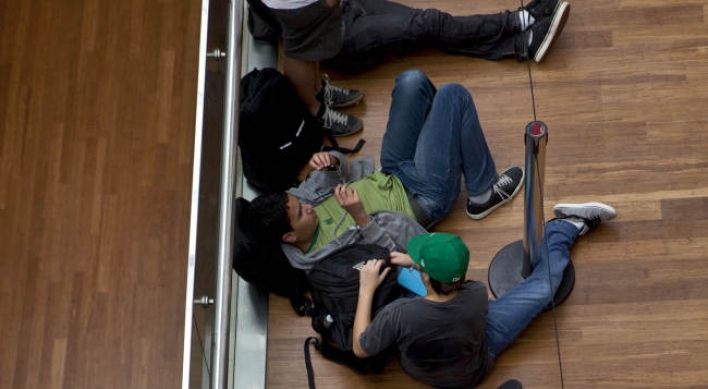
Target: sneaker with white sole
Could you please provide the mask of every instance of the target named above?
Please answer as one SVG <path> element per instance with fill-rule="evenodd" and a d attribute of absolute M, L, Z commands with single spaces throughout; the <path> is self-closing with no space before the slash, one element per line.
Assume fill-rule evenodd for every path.
<path fill-rule="evenodd" d="M 317 92 L 316 97 L 321 103 L 326 104 L 333 108 L 339 109 L 349 107 L 359 103 L 364 98 L 364 93 L 357 89 L 348 89 L 332 85 L 329 76 L 326 74 L 322 74 L 322 88 Z"/>
<path fill-rule="evenodd" d="M 519 191 L 523 185 L 524 177 L 524 171 L 519 167 L 511 167 L 500 174 L 498 180 L 492 186 L 492 192 L 490 198 L 484 203 L 478 204 L 467 200 L 466 213 L 470 218 L 476 220 L 482 219 L 501 206 L 509 202 Z"/>
<path fill-rule="evenodd" d="M 518 10 L 523 10 L 527 11 L 535 20 L 540 20 L 550 16 L 556 11 L 561 4 L 565 2 L 561 0 L 534 0 Z"/>
<path fill-rule="evenodd" d="M 578 204 L 567 203 L 557 204 L 552 208 L 557 219 L 565 219 L 572 222 L 582 222 L 582 228 L 580 228 L 580 235 L 582 236 L 595 227 L 601 222 L 611 220 L 616 217 L 616 211 L 613 207 L 603 203 L 597 202 L 590 202 L 586 203 L 576 203 Z"/>
<path fill-rule="evenodd" d="M 545 58 L 550 49 L 557 40 L 562 31 L 570 13 L 570 4 L 564 1 L 560 2 L 551 16 L 536 21 L 527 31 L 530 37 L 528 49 L 528 56 L 538 63 L 542 62 Z"/>
<path fill-rule="evenodd" d="M 322 104 L 319 112 L 317 118 L 321 123 L 324 130 L 328 132 L 335 137 L 339 137 L 351 135 L 360 132 L 363 128 L 363 122 L 359 119 L 357 117 L 334 110 L 326 104 Z"/>

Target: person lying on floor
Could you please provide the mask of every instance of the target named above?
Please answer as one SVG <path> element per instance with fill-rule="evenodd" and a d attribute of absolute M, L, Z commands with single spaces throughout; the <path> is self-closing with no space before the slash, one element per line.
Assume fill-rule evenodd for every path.
<path fill-rule="evenodd" d="M 601 203 L 559 204 L 554 207 L 555 218 L 546 223 L 542 245 L 547 248 L 534 260 L 532 273 L 513 289 L 495 300 L 489 301 L 486 285 L 478 281 L 466 281 L 469 256 L 468 248 L 458 236 L 444 233 L 425 233 L 412 238 L 407 246 L 408 254 L 393 252 L 389 258 L 394 265 L 418 268 L 427 291 L 427 296 L 395 300 L 381 309 L 372 321 L 371 305 L 373 296 L 378 286 L 390 270 L 381 259 L 367 261 L 361 272 L 359 295 L 353 331 L 353 348 L 355 355 L 361 358 L 375 355 L 392 346 L 398 351 L 401 366 L 406 373 L 418 381 L 438 388 L 469 388 L 480 384 L 488 374 L 494 361 L 550 302 L 562 281 L 564 271 L 570 261 L 570 249 L 577 238 L 584 235 L 600 223 L 615 218 L 616 212 L 611 206 Z"/>
<path fill-rule="evenodd" d="M 342 0 L 341 5 L 342 32 L 341 46 L 335 56 L 322 60 L 324 66 L 345 72 L 357 72 L 365 70 L 383 61 L 390 55 L 402 55 L 418 48 L 434 48 L 453 54 L 460 54 L 490 60 L 513 58 L 521 61 L 529 59 L 539 63 L 546 58 L 550 48 L 560 35 L 570 13 L 570 3 L 562 0 L 534 0 L 515 11 L 504 11 L 500 13 L 456 16 L 434 8 L 418 9 L 388 0 Z M 253 9 L 264 9 L 257 3 L 263 0 L 249 0 Z M 259 38 L 259 31 L 251 29 L 255 36 Z M 314 3 L 318 0 L 309 0 Z"/>
<path fill-rule="evenodd" d="M 317 152 L 310 160 L 310 166 L 315 169 L 300 185 L 284 193 L 262 195 L 254 199 L 251 205 L 251 214 L 256 223 L 254 232 L 281 242 L 284 253 L 293 267 L 308 270 L 313 264 L 341 246 L 357 243 L 375 244 L 392 250 L 404 248 L 410 238 L 433 226 L 448 214 L 459 196 L 463 176 L 467 196 L 466 213 L 471 219 L 481 219 L 508 202 L 516 195 L 523 184 L 524 173 L 520 167 L 512 167 L 499 174 L 485 139 L 471 94 L 460 84 L 446 84 L 437 89 L 423 72 L 409 69 L 398 76 L 393 90 L 389 118 L 381 149 L 381 171 L 373 171 L 373 157 L 348 164 L 340 153 Z"/>

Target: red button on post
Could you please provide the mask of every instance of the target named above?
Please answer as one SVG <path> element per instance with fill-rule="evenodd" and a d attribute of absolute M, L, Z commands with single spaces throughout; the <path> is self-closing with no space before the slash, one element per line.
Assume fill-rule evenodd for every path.
<path fill-rule="evenodd" d="M 532 134 L 535 135 L 541 135 L 543 132 L 541 123 L 537 122 L 535 122 L 532 126 Z"/>

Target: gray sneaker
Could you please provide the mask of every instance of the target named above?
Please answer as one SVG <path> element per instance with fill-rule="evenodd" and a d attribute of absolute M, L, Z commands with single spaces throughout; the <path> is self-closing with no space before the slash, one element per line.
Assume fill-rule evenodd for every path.
<path fill-rule="evenodd" d="M 329 76 L 326 74 L 322 74 L 322 87 L 315 97 L 321 102 L 328 105 L 333 108 L 344 108 L 352 106 L 359 103 L 363 99 L 364 95 L 360 90 L 354 89 L 348 89 L 332 85 Z"/>
<path fill-rule="evenodd" d="M 363 122 L 354 116 L 336 111 L 334 110 L 326 104 L 322 104 L 319 112 L 316 118 L 322 123 L 322 127 L 334 137 L 348 136 L 360 132 L 363 128 Z"/>
<path fill-rule="evenodd" d="M 568 203 L 555 205 L 553 209 L 555 216 L 560 219 L 567 219 L 574 222 L 582 222 L 583 226 L 580 231 L 581 236 L 597 226 L 601 222 L 616 218 L 616 210 L 607 204 L 596 202 L 574 204 Z"/>

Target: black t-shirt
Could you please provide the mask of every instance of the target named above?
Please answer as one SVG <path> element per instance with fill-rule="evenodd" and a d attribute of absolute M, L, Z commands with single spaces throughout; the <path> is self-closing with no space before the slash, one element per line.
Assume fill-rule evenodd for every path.
<path fill-rule="evenodd" d="M 488 310 L 488 298 L 486 286 L 482 283 L 468 280 L 453 299 L 444 303 L 433 302 L 420 297 L 396 300 L 381 310 L 360 337 L 361 348 L 369 355 L 375 355 L 392 345 L 398 348 L 402 368 L 413 378 L 426 384 L 441 388 L 470 388 L 483 380 L 492 365 L 485 330 L 485 321 Z"/>

